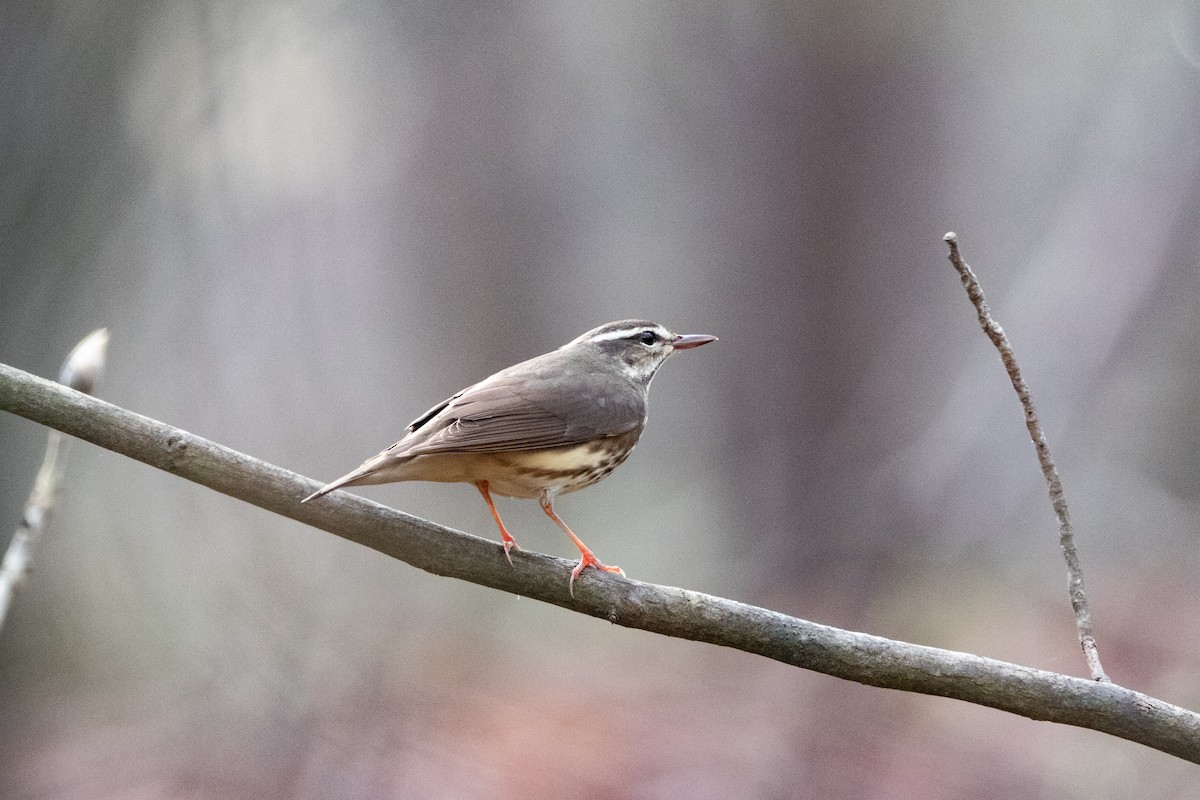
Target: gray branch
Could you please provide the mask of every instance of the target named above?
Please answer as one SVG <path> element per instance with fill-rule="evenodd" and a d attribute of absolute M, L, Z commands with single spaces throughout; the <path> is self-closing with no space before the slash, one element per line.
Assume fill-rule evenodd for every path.
<path fill-rule="evenodd" d="M 49 433 L 45 454 L 19 524 L 0 562 L 0 628 L 4 624 L 10 607 L 18 589 L 28 574 L 37 545 L 47 525 L 64 473 L 71 440 L 60 431 L 52 429 Z M 104 368 L 108 338 L 107 328 L 94 331 L 78 343 L 65 360 L 59 375 L 59 383 L 87 393 L 92 392 Z"/>
<path fill-rule="evenodd" d="M 975 274 L 961 256 L 956 234 L 950 231 L 943 237 L 949 246 L 949 260 L 958 272 L 969 299 L 976 310 L 981 327 L 998 352 L 1024 412 L 1027 429 L 1035 448 L 1059 527 L 1060 546 L 1067 564 L 1069 596 L 1075 616 L 1079 640 L 1093 679 L 1099 681 L 1110 680 L 1102 668 L 1085 591 L 1081 564 L 1078 556 L 1062 483 L 1043 432 L 1027 385 L 1021 373 L 1014 353 L 1002 328 L 992 317 L 981 286 Z"/>
<path fill-rule="evenodd" d="M 330 495 L 326 502 L 301 505 L 300 500 L 322 484 L 114 405 L 0 364 L 0 408 L 201 484 L 231 496 L 359 543 L 426 571 L 529 597 L 625 626 L 728 647 L 864 684 L 959 699 L 1028 717 L 1089 728 L 1140 743 L 1200 764 L 1200 715 L 1108 682 L 1097 682 L 975 656 L 828 627 L 742 603 L 687 590 L 644 583 L 590 570 L 579 577 L 574 598 L 567 591 L 571 562 L 527 551 L 513 552 L 514 567 L 510 567 L 499 544 L 449 529 L 343 492 Z"/>

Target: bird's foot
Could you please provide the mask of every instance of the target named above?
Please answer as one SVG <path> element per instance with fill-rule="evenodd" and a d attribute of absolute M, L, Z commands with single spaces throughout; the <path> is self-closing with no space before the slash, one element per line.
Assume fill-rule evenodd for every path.
<path fill-rule="evenodd" d="M 606 565 L 599 561 L 590 550 L 583 549 L 579 563 L 572 569 L 569 585 L 569 593 L 573 598 L 573 585 L 575 580 L 585 567 L 590 566 L 600 570 L 625 576 L 624 572 L 620 567 Z"/>
<path fill-rule="evenodd" d="M 514 538 L 502 527 L 502 544 L 504 553 L 510 565 L 514 567 L 511 555 L 513 549 L 519 550 L 521 549 Z"/>

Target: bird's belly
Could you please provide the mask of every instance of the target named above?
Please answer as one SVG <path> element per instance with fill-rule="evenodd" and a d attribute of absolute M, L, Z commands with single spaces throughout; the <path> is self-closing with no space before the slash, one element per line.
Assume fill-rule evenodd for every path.
<path fill-rule="evenodd" d="M 574 492 L 603 479 L 629 457 L 633 447 L 624 443 L 614 448 L 612 440 L 544 450 L 520 450 L 501 452 L 437 453 L 417 457 L 403 466 L 403 475 L 390 480 L 465 482 L 486 481 L 491 492 L 514 498 L 535 498 L 548 489 L 552 495 Z"/>
<path fill-rule="evenodd" d="M 471 471 L 479 475 L 473 480 L 487 480 L 491 491 L 501 495 L 522 498 L 535 498 L 548 489 L 552 495 L 567 493 L 587 487 L 603 479 L 625 460 L 633 448 L 629 446 L 613 448 L 606 441 L 549 450 L 513 451 L 502 453 L 474 455 L 478 462 Z"/>

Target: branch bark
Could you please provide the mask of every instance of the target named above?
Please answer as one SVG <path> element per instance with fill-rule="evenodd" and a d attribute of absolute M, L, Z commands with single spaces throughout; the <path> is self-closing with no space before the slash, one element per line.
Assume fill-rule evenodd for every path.
<path fill-rule="evenodd" d="M 324 503 L 301 505 L 300 500 L 323 484 L 164 424 L 0 363 L 0 408 L 201 484 L 228 495 L 356 542 L 426 571 L 529 597 L 624 626 L 737 649 L 862 684 L 959 699 L 1028 717 L 1088 728 L 1124 738 L 1200 764 L 1200 714 L 1116 685 L 1053 673 L 964 653 L 938 649 L 830 627 L 730 600 L 683 589 L 650 584 L 589 570 L 581 575 L 573 599 L 566 589 L 572 562 L 527 551 L 514 552 L 511 568 L 499 544 L 446 528 L 346 493 L 331 494 Z"/>

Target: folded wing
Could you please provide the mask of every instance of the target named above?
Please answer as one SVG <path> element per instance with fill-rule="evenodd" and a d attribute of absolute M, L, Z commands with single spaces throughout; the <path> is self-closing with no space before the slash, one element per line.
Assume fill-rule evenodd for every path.
<path fill-rule="evenodd" d="M 554 391 L 556 360 L 553 353 L 533 360 L 545 362 L 531 370 L 529 363 L 505 370 L 461 392 L 414 421 L 407 436 L 386 451 L 392 457 L 455 452 L 490 452 L 543 449 L 579 444 L 599 438 L 624 435 L 644 425 L 645 396 L 637 387 L 609 376 L 591 375 L 581 382 L 575 380 L 576 390 L 571 392 Z"/>

